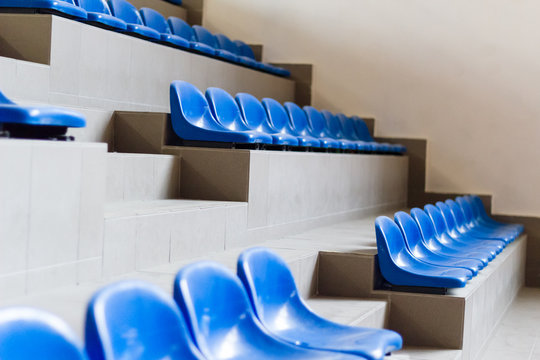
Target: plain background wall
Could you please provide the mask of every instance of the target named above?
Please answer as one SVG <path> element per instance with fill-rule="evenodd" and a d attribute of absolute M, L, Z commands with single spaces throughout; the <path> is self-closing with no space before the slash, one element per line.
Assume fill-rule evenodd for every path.
<path fill-rule="evenodd" d="M 205 0 L 204 25 L 212 30 L 253 43 L 264 43 L 264 59 L 271 62 L 314 63 L 313 103 L 316 107 L 377 118 L 376 131 L 377 136 L 428 138 L 427 190 L 437 192 L 474 192 L 494 195 L 494 212 L 507 214 L 540 216 L 540 195 L 536 188 L 540 186 L 540 148 L 537 144 L 540 134 L 540 4 L 533 0 L 335 0 L 282 0 L 264 1 L 242 0 Z"/>

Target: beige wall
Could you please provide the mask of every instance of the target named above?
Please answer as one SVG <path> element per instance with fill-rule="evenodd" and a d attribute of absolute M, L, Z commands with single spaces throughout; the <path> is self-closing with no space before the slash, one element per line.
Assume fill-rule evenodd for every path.
<path fill-rule="evenodd" d="M 242 0 L 205 0 L 204 24 L 211 29 L 251 43 L 264 43 L 265 60 L 275 62 L 306 62 L 314 64 L 314 106 L 342 112 L 377 117 L 376 132 L 379 136 L 428 138 L 427 190 L 438 192 L 467 192 L 490 193 L 494 195 L 494 210 L 499 213 L 540 216 L 540 148 L 537 144 L 540 137 L 540 24 L 538 20 L 540 4 L 533 0 L 457 0 L 451 1 L 429 0 L 282 0 L 264 1 Z"/>

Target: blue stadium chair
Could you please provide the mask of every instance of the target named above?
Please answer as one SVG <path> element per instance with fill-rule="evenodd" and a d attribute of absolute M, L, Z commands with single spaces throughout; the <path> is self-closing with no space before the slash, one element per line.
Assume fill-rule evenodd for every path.
<path fill-rule="evenodd" d="M 0 92 L 0 130 L 7 132 L 13 137 L 45 139 L 50 138 L 62 138 L 70 127 L 78 128 L 86 126 L 85 118 L 80 114 L 76 112 L 62 108 L 50 107 L 19 106 L 10 100 Z"/>
<path fill-rule="evenodd" d="M 400 154 L 406 152 L 406 148 L 402 145 L 385 143 L 379 143 L 375 141 L 371 135 L 367 126 L 364 120 L 357 116 L 352 116 L 351 119 L 357 135 L 359 139 L 364 141 L 375 145 L 377 150 L 376 151 L 388 152 Z"/>
<path fill-rule="evenodd" d="M 471 195 L 469 196 L 459 197 L 455 200 L 463 207 L 465 206 L 469 207 L 472 214 L 473 220 L 476 224 L 495 228 L 504 229 L 513 232 L 517 235 L 521 234 L 524 229 L 523 225 L 519 224 L 511 224 L 501 223 L 494 220 L 489 217 L 486 212 L 481 199 L 475 195 Z"/>
<path fill-rule="evenodd" d="M 102 360 L 125 359 L 135 360 L 156 359 L 184 360 L 205 360 L 194 343 L 184 318 L 172 297 L 153 285 L 140 281 L 123 281 L 106 286 L 98 291 L 91 299 L 87 309 L 85 329 L 86 349 L 89 356 L 92 360 Z"/>
<path fill-rule="evenodd" d="M 314 136 L 311 132 L 308 121 L 307 116 L 303 109 L 294 103 L 290 102 L 285 102 L 284 107 L 289 117 L 290 125 L 294 132 L 298 134 L 303 138 L 308 139 L 311 141 L 318 141 L 319 145 L 316 147 L 327 148 L 339 148 L 339 143 L 335 140 L 328 138 L 319 138 Z"/>
<path fill-rule="evenodd" d="M 341 149 L 355 149 L 358 147 L 352 142 L 347 140 L 341 139 L 335 139 L 329 132 L 327 127 L 327 123 L 324 117 L 320 111 L 315 108 L 311 106 L 304 106 L 304 110 L 306 114 L 311 132 L 315 137 L 320 138 L 328 138 L 332 140 L 337 142 L 337 146 Z"/>
<path fill-rule="evenodd" d="M 171 16 L 167 20 L 170 29 L 173 34 L 181 37 L 189 41 L 194 41 L 194 35 L 193 30 L 190 25 L 186 23 L 183 19 L 176 17 Z"/>
<path fill-rule="evenodd" d="M 182 5 L 182 0 L 165 0 L 173 4 L 178 5 Z"/>
<path fill-rule="evenodd" d="M 160 33 L 149 27 L 144 25 L 140 14 L 136 7 L 127 1 L 125 0 L 109 0 L 109 7 L 113 15 L 122 20 L 127 24 L 126 32 L 133 35 L 147 39 L 156 40 L 160 40 Z"/>
<path fill-rule="evenodd" d="M 280 103 L 273 99 L 268 98 L 264 98 L 262 102 L 268 117 L 269 123 L 277 132 L 286 134 L 294 136 L 298 139 L 298 146 L 305 147 L 320 147 L 320 141 L 311 137 L 304 137 L 296 132 L 291 126 L 288 114 L 284 107 Z"/>
<path fill-rule="evenodd" d="M 455 202 L 452 200 L 447 200 L 447 204 L 451 201 L 458 206 L 461 210 L 465 218 L 464 226 L 471 231 L 475 231 L 481 233 L 485 233 L 494 235 L 497 234 L 508 236 L 514 239 L 519 235 L 515 228 L 494 227 L 477 222 L 470 207 L 468 202 L 463 198 L 457 197 Z"/>
<path fill-rule="evenodd" d="M 290 71 L 283 68 L 279 67 L 266 63 L 260 62 L 259 64 L 259 68 L 263 70 L 272 74 L 284 77 L 288 77 L 291 75 Z"/>
<path fill-rule="evenodd" d="M 205 95 L 211 110 L 213 116 L 219 124 L 231 131 L 241 131 L 249 135 L 258 143 L 271 144 L 273 143 L 272 136 L 261 132 L 251 130 L 244 122 L 238 105 L 232 96 L 224 90 L 219 88 L 211 87 L 206 90 Z"/>
<path fill-rule="evenodd" d="M 274 336 L 289 343 L 312 349 L 325 350 L 359 355 L 366 359 L 375 360 L 383 359 L 386 354 L 400 349 L 402 345 L 401 336 L 394 331 L 341 325 L 320 317 L 311 311 L 300 296 L 291 272 L 287 265 L 278 255 L 264 248 L 254 248 L 244 251 L 239 257 L 237 267 L 237 273 L 244 285 L 256 315 L 266 329 Z"/>
<path fill-rule="evenodd" d="M 33 359 L 46 360 L 83 360 L 87 359 L 80 341 L 74 333 L 65 322 L 56 316 L 37 309 L 25 307 L 12 307 L 0 309 L 0 359 L 11 360 L 29 360 Z"/>
<path fill-rule="evenodd" d="M 190 44 L 189 40 L 177 35 L 172 34 L 171 30 L 167 21 L 162 14 L 155 10 L 150 8 L 141 8 L 139 11 L 144 24 L 148 27 L 153 29 L 159 33 L 161 41 L 181 48 L 188 49 L 190 48 Z"/>
<path fill-rule="evenodd" d="M 111 29 L 115 30 L 124 31 L 127 29 L 127 24 L 123 21 L 112 15 L 106 0 L 75 0 L 77 4 L 87 12 L 87 22 L 92 23 Z"/>
<path fill-rule="evenodd" d="M 318 351 L 294 346 L 272 337 L 268 331 L 262 327 L 254 313 L 245 290 L 239 278 L 223 266 L 209 261 L 203 261 L 186 266 L 181 269 L 176 276 L 174 284 L 174 298 L 187 319 L 196 344 L 203 354 L 209 359 L 219 360 L 286 359 L 290 360 L 301 359 L 358 359 L 358 357 L 345 354 Z"/>
<path fill-rule="evenodd" d="M 52 13 L 81 20 L 87 20 L 87 14 L 85 10 L 81 8 L 72 0 L 0 0 L 0 8 L 8 8 L 17 11 L 17 9 L 28 9 L 37 10 L 41 12 Z"/>
<path fill-rule="evenodd" d="M 271 126 L 264 107 L 260 101 L 251 94 L 243 93 L 238 93 L 235 98 L 245 123 L 249 129 L 271 135 L 274 145 L 298 146 L 298 138 L 284 132 L 280 132 Z"/>
<path fill-rule="evenodd" d="M 379 152 L 384 153 L 389 152 L 389 147 L 379 144 L 375 142 L 367 142 L 357 136 L 356 130 L 353 123 L 353 120 L 341 113 L 339 113 L 334 116 L 338 120 L 338 124 L 341 128 L 341 134 L 343 134 L 343 137 L 347 139 L 356 143 L 358 151 L 371 152 Z"/>
<path fill-rule="evenodd" d="M 443 217 L 447 227 L 448 233 L 452 238 L 461 240 L 461 241 L 477 243 L 488 245 L 489 244 L 496 252 L 498 254 L 503 251 L 506 244 L 503 240 L 496 239 L 492 239 L 480 238 L 467 235 L 460 232 L 456 223 L 454 212 L 445 203 L 441 202 L 437 202 L 436 205 Z"/>
<path fill-rule="evenodd" d="M 429 264 L 447 267 L 463 268 L 469 270 L 471 273 L 471 278 L 477 275 L 481 265 L 476 260 L 459 258 L 454 258 L 436 253 L 432 251 L 425 245 L 418 225 L 410 215 L 402 211 L 400 211 L 394 214 L 394 220 L 399 226 L 408 249 L 415 258 Z"/>
<path fill-rule="evenodd" d="M 428 287 L 443 288 L 456 288 L 465 287 L 471 272 L 465 269 L 443 267 L 427 264 L 416 259 L 409 251 L 406 246 L 405 241 L 398 225 L 388 217 L 381 216 L 376 219 L 375 224 L 378 254 L 378 260 L 380 269 L 383 276 L 390 284 L 402 286 Z"/>
<path fill-rule="evenodd" d="M 237 54 L 251 59 L 257 62 L 253 51 L 251 47 L 244 42 L 240 40 L 234 40 L 234 42 L 237 46 L 238 52 Z"/>
<path fill-rule="evenodd" d="M 239 40 L 234 41 L 237 46 L 238 50 L 237 54 L 240 58 L 239 61 L 247 61 L 243 57 L 256 61 L 255 66 L 257 68 L 264 71 L 269 72 L 273 74 L 285 77 L 288 77 L 292 74 L 288 70 L 265 63 L 259 62 L 255 60 L 255 57 L 253 51 L 250 46 L 243 42 Z M 247 59 L 248 65 L 252 66 L 252 62 Z"/>
<path fill-rule="evenodd" d="M 226 50 L 220 49 L 216 38 L 210 31 L 203 27 L 198 25 L 195 25 L 192 27 L 194 32 L 196 40 L 200 43 L 212 48 L 214 51 L 214 55 L 233 62 L 238 62 L 238 57 L 234 54 Z"/>
<path fill-rule="evenodd" d="M 246 144 L 252 144 L 261 142 L 264 138 L 254 132 L 232 131 L 219 124 L 213 116 L 209 105 L 204 95 L 192 84 L 182 81 L 176 81 L 171 84 L 170 89 L 171 122 L 174 131 L 181 139 L 198 141 L 219 142 Z"/>
<path fill-rule="evenodd" d="M 366 151 L 370 148 L 365 147 L 365 144 L 354 141 L 349 140 L 344 137 L 341 126 L 338 118 L 328 110 L 323 110 L 320 112 L 324 119 L 325 120 L 327 132 L 330 137 L 335 139 L 339 141 L 343 150 L 351 150 Z"/>
<path fill-rule="evenodd" d="M 222 34 L 216 34 L 215 36 L 218 44 L 221 49 L 229 51 L 237 56 L 237 61 L 240 63 L 253 68 L 258 68 L 258 62 L 253 58 L 246 56 L 244 56 L 242 51 L 239 47 L 237 42 L 233 41 L 226 36 Z"/>
<path fill-rule="evenodd" d="M 493 230 L 484 231 L 480 229 L 470 228 L 467 226 L 467 222 L 461 206 L 453 200 L 449 199 L 444 202 L 450 209 L 454 217 L 456 225 L 456 229 L 461 233 L 465 235 L 474 237 L 478 238 L 502 240 L 507 244 L 511 242 L 515 239 L 515 236 L 506 234 L 504 232 L 492 231 Z"/>
<path fill-rule="evenodd" d="M 413 208 L 411 211 L 411 215 L 418 225 L 425 245 L 430 251 L 443 255 L 463 259 L 463 258 L 476 260 L 478 268 L 481 269 L 485 267 L 493 257 L 491 255 L 488 251 L 472 250 L 468 248 L 465 244 L 455 244 L 452 240 L 447 238 L 444 232 L 445 225 L 442 216 L 438 219 L 442 221 L 442 225 L 443 229 L 436 230 L 435 225 L 425 211 L 419 208 Z"/>
<path fill-rule="evenodd" d="M 443 245 L 461 251 L 465 249 L 472 251 L 477 251 L 489 254 L 488 261 L 492 261 L 501 250 L 499 244 L 484 240 L 461 236 L 454 231 L 450 231 L 448 224 L 453 225 L 453 219 L 450 212 L 450 218 L 448 222 L 440 209 L 434 205 L 430 204 L 424 205 L 424 210 L 432 222 L 434 226 L 437 238 Z"/>

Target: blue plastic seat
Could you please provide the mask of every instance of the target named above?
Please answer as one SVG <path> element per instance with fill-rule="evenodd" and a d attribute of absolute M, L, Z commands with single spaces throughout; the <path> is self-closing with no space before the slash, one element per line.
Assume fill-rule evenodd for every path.
<path fill-rule="evenodd" d="M 256 61 L 256 59 L 253 51 L 251 47 L 244 42 L 240 40 L 234 40 L 234 42 L 237 46 L 238 51 L 238 55 L 246 57 Z"/>
<path fill-rule="evenodd" d="M 240 131 L 250 135 L 250 138 L 254 139 L 254 142 L 268 144 L 273 144 L 272 136 L 261 132 L 251 130 L 244 122 L 238 105 L 232 96 L 224 90 L 219 88 L 211 87 L 206 90 L 205 95 L 210 107 L 213 116 L 219 124 L 231 131 Z"/>
<path fill-rule="evenodd" d="M 489 261 L 493 260 L 501 250 L 499 244 L 488 241 L 462 236 L 455 231 L 451 231 L 448 224 L 453 227 L 453 218 L 450 212 L 448 222 L 442 212 L 437 206 L 430 204 L 426 204 L 424 209 L 434 225 L 437 237 L 440 242 L 446 246 L 459 250 L 467 249 L 472 251 L 489 252 Z"/>
<path fill-rule="evenodd" d="M 354 354 L 373 360 L 383 359 L 386 354 L 400 349 L 402 345 L 402 337 L 394 331 L 341 325 L 320 317 L 311 311 L 300 296 L 291 272 L 287 265 L 278 255 L 264 248 L 253 248 L 245 251 L 239 256 L 237 267 L 237 273 L 244 285 L 256 315 L 266 329 L 274 336 L 289 343 L 308 348 Z"/>
<path fill-rule="evenodd" d="M 271 135 L 273 144 L 278 145 L 298 146 L 298 138 L 294 136 L 277 130 L 270 125 L 266 112 L 261 102 L 251 94 L 243 93 L 238 93 L 235 98 L 245 123 L 249 129 Z"/>
<path fill-rule="evenodd" d="M 239 56 L 239 61 L 248 65 L 267 72 L 277 75 L 285 77 L 289 77 L 291 74 L 289 70 L 285 69 L 269 64 L 256 61 L 253 51 L 250 46 L 243 42 L 244 41 L 236 40 L 234 42 L 237 46 L 238 51 L 235 53 Z"/>
<path fill-rule="evenodd" d="M 311 136 L 305 137 L 295 131 L 292 127 L 286 110 L 280 103 L 273 99 L 268 98 L 264 98 L 262 102 L 268 117 L 269 123 L 277 132 L 295 136 L 298 141 L 298 146 L 305 147 L 319 147 L 321 142 Z"/>
<path fill-rule="evenodd" d="M 233 62 L 237 62 L 238 58 L 235 54 L 230 52 L 226 50 L 220 49 L 216 38 L 209 30 L 199 25 L 195 25 L 192 27 L 194 32 L 196 40 L 200 43 L 205 45 L 213 49 L 215 55 L 222 58 Z M 206 50 L 207 53 L 211 54 L 211 53 Z"/>
<path fill-rule="evenodd" d="M 26 307 L 11 307 L 0 309 L 0 359 L 13 360 L 28 360 L 32 359 L 49 360 L 83 360 L 87 359 L 81 342 L 65 322 L 56 316 L 38 309 Z"/>
<path fill-rule="evenodd" d="M 91 23 L 95 23 L 102 26 L 116 30 L 123 31 L 127 30 L 127 24 L 123 21 L 112 15 L 106 0 L 75 0 L 78 6 L 86 10 L 87 14 L 87 21 Z"/>
<path fill-rule="evenodd" d="M 167 19 L 167 21 L 170 29 L 173 34 L 181 37 L 189 41 L 194 41 L 194 36 L 193 30 L 189 24 L 182 19 L 172 16 Z"/>
<path fill-rule="evenodd" d="M 345 150 L 357 150 L 362 151 L 366 150 L 363 144 L 357 143 L 356 141 L 352 141 L 345 138 L 342 132 L 342 129 L 338 118 L 328 110 L 323 110 L 319 112 L 323 117 L 326 123 L 326 129 L 327 133 L 330 137 L 339 141 L 341 148 Z"/>
<path fill-rule="evenodd" d="M 19 106 L 10 100 L 0 92 L 0 128 L 5 131 L 9 131 L 12 137 L 37 138 L 46 138 L 64 135 L 70 127 L 78 128 L 85 127 L 86 123 L 84 117 L 79 113 L 67 109 L 52 107 Z"/>
<path fill-rule="evenodd" d="M 327 123 L 324 117 L 319 110 L 311 106 L 304 106 L 303 110 L 306 114 L 309 126 L 314 137 L 321 139 L 329 139 L 335 142 L 335 148 L 343 149 L 347 149 L 352 145 L 356 150 L 356 146 L 350 142 L 344 140 L 340 140 L 336 139 L 329 134 L 327 127 Z"/>
<path fill-rule="evenodd" d="M 437 202 L 436 205 L 443 217 L 447 227 L 448 233 L 452 238 L 467 242 L 479 243 L 486 245 L 490 245 L 493 250 L 498 254 L 503 251 L 506 244 L 503 240 L 498 239 L 494 239 L 480 238 L 464 234 L 459 231 L 454 212 L 445 203 L 441 202 Z"/>
<path fill-rule="evenodd" d="M 464 227 L 470 230 L 469 233 L 476 232 L 486 234 L 493 236 L 500 235 L 514 239 L 519 235 L 515 229 L 499 227 L 495 227 L 483 224 L 477 222 L 469 205 L 469 203 L 462 198 L 458 197 L 455 201 L 451 200 L 447 200 L 447 204 L 453 203 L 459 207 L 463 214 L 465 219 L 464 223 Z"/>
<path fill-rule="evenodd" d="M 307 116 L 303 109 L 296 104 L 291 102 L 285 102 L 284 107 L 289 117 L 291 127 L 295 133 L 300 135 L 304 139 L 314 142 L 320 142 L 316 147 L 327 148 L 339 148 L 339 143 L 335 140 L 328 138 L 319 138 L 314 136 L 311 132 L 308 121 Z"/>
<path fill-rule="evenodd" d="M 170 91 L 171 121 L 174 132 L 181 138 L 185 140 L 206 141 L 250 144 L 262 142 L 264 138 L 255 132 L 235 131 L 231 131 L 220 124 L 213 116 L 209 105 L 204 95 L 193 85 L 187 82 L 181 81 L 176 81 L 171 84 Z"/>
<path fill-rule="evenodd" d="M 149 27 L 144 25 L 143 21 L 139 12 L 135 6 L 125 0 L 109 0 L 109 8 L 114 16 L 124 21 L 127 25 L 126 32 L 130 34 L 136 35 L 136 36 L 154 40 L 160 40 L 160 33 L 157 31 Z"/>
<path fill-rule="evenodd" d="M 464 258 L 477 260 L 479 269 L 481 269 L 486 266 L 493 257 L 489 251 L 485 250 L 484 251 L 480 250 L 470 249 L 467 245 L 455 242 L 445 234 L 445 227 L 444 220 L 440 214 L 438 220 L 440 222 L 438 231 L 435 227 L 435 225 L 431 219 L 424 210 L 417 208 L 413 208 L 411 211 L 411 215 L 418 225 L 425 245 L 430 250 L 439 254 L 456 258 Z"/>
<path fill-rule="evenodd" d="M 408 249 L 415 258 L 429 264 L 447 267 L 462 268 L 469 270 L 471 273 L 471 277 L 476 276 L 483 265 L 476 260 L 450 257 L 432 251 L 425 245 L 418 225 L 410 215 L 402 211 L 400 211 L 394 214 L 394 220 L 399 226 Z"/>
<path fill-rule="evenodd" d="M 383 153 L 388 152 L 389 147 L 381 145 L 375 142 L 367 142 L 361 139 L 357 136 L 355 128 L 352 119 L 348 117 L 341 113 L 339 113 L 334 116 L 338 120 L 338 124 L 341 128 L 341 133 L 343 136 L 345 138 L 356 143 L 358 151 L 377 152 L 381 152 Z"/>
<path fill-rule="evenodd" d="M 397 144 L 381 143 L 376 142 L 373 138 L 368 129 L 367 125 L 364 120 L 357 116 L 353 116 L 350 118 L 354 128 L 359 139 L 375 146 L 376 151 L 387 152 L 400 154 L 406 152 L 406 147 L 402 145 Z"/>
<path fill-rule="evenodd" d="M 92 360 L 106 360 L 121 359 L 140 360 L 151 359 L 190 360 L 205 360 L 194 344 L 184 318 L 172 297 L 153 285 L 140 281 L 131 281 L 117 282 L 107 286 L 98 291 L 92 298 L 87 309 L 85 329 L 86 349 L 89 356 Z"/>
<path fill-rule="evenodd" d="M 320 351 L 296 347 L 273 337 L 260 323 L 254 313 L 245 290 L 239 278 L 223 266 L 213 262 L 203 261 L 186 266 L 179 271 L 174 281 L 174 298 L 187 319 L 196 344 L 203 354 L 209 359 L 219 360 L 288 359 L 359 359 L 351 355 Z"/>
<path fill-rule="evenodd" d="M 448 288 L 459 288 L 465 286 L 471 273 L 469 270 L 458 268 L 451 268 L 432 265 L 422 262 L 414 257 L 407 248 L 401 231 L 396 223 L 387 217 L 381 216 L 376 219 L 375 224 L 379 264 L 382 275 L 390 284 L 404 286 Z"/>
<path fill-rule="evenodd" d="M 49 12 L 82 20 L 87 20 L 87 14 L 85 10 L 80 7 L 72 0 L 0 0 L 0 8 L 21 9 L 35 9 L 44 12 Z"/>
<path fill-rule="evenodd" d="M 232 52 L 237 55 L 239 62 L 245 65 L 254 68 L 259 68 L 259 63 L 255 60 L 254 55 L 252 49 L 248 45 L 243 42 L 239 40 L 232 41 L 226 36 L 221 34 L 217 34 L 216 37 L 217 40 L 220 45 L 220 47 Z"/>
<path fill-rule="evenodd" d="M 523 225 L 519 224 L 513 224 L 501 223 L 494 220 L 490 218 L 486 212 L 481 199 L 475 195 L 469 195 L 471 196 L 459 197 L 455 200 L 463 207 L 468 205 L 473 215 L 473 218 L 476 223 L 480 225 L 487 226 L 500 229 L 505 229 L 505 231 L 514 232 L 516 236 L 521 234 L 524 229 Z"/>
<path fill-rule="evenodd" d="M 182 5 L 182 0 L 165 0 L 173 4 L 178 5 Z"/>
<path fill-rule="evenodd" d="M 483 231 L 480 229 L 470 228 L 467 226 L 467 222 L 461 206 L 454 201 L 449 199 L 444 202 L 450 209 L 454 217 L 456 225 L 456 229 L 461 233 L 465 235 L 474 237 L 478 238 L 491 239 L 502 240 L 507 244 L 513 241 L 516 238 L 512 235 L 510 235 L 496 231 Z"/>
<path fill-rule="evenodd" d="M 152 28 L 160 34 L 161 41 L 174 45 L 178 47 L 188 49 L 190 48 L 190 44 L 188 40 L 180 36 L 172 34 L 171 30 L 167 21 L 162 14 L 155 10 L 150 8 L 141 8 L 139 11 L 144 24 L 148 27 Z"/>

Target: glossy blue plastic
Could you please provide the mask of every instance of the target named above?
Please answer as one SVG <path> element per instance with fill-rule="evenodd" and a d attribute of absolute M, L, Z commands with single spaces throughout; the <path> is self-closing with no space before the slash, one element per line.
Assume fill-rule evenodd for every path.
<path fill-rule="evenodd" d="M 402 211 L 400 211 L 394 214 L 394 220 L 399 226 L 408 249 L 415 258 L 429 264 L 454 268 L 463 268 L 468 270 L 472 273 L 470 278 L 477 275 L 480 268 L 478 261 L 474 260 L 454 258 L 443 255 L 430 250 L 425 244 L 423 240 L 422 235 L 418 226 L 414 219 L 408 214 Z"/>
<path fill-rule="evenodd" d="M 234 40 L 234 42 L 237 46 L 238 50 L 238 55 L 239 55 L 250 58 L 251 59 L 256 61 L 255 56 L 253 51 L 251 47 L 244 42 L 240 40 Z"/>
<path fill-rule="evenodd" d="M 153 9 L 149 8 L 141 8 L 139 11 L 144 24 L 148 27 L 152 28 L 160 34 L 160 39 L 165 42 L 176 46 L 181 48 L 185 48 L 189 49 L 190 45 L 189 41 L 182 37 L 172 34 L 172 33 L 168 24 L 167 21 L 162 14 Z"/>
<path fill-rule="evenodd" d="M 472 250 L 468 249 L 468 247 L 462 244 L 455 244 L 450 237 L 444 236 L 445 228 L 444 220 L 440 214 L 439 221 L 442 221 L 442 229 L 440 228 L 438 233 L 433 222 L 424 210 L 417 208 L 413 208 L 411 211 L 411 215 L 418 225 L 422 236 L 423 241 L 426 247 L 433 252 L 443 255 L 461 259 L 465 258 L 477 261 L 477 266 L 480 270 L 487 265 L 492 255 L 488 251 Z M 439 235 L 439 233 L 443 233 L 443 235 Z"/>
<path fill-rule="evenodd" d="M 268 144 L 272 144 L 273 142 L 271 135 L 256 131 L 251 130 L 245 123 L 243 119 L 238 105 L 232 96 L 224 90 L 219 88 L 211 87 L 206 90 L 205 95 L 210 107 L 213 116 L 219 124 L 231 131 L 236 132 L 240 131 L 250 135 L 250 138 L 254 139 L 254 142 Z"/>
<path fill-rule="evenodd" d="M 375 224 L 378 254 L 378 260 L 380 269 L 383 276 L 388 282 L 395 285 L 410 286 L 448 288 L 457 288 L 465 286 L 471 273 L 468 269 L 442 267 L 428 264 L 416 259 L 409 251 L 406 246 L 404 238 L 398 225 L 388 217 L 381 216 L 376 219 Z"/>
<path fill-rule="evenodd" d="M 149 39 L 160 40 L 160 34 L 156 30 L 144 25 L 140 14 L 136 7 L 127 1 L 125 0 L 108 0 L 110 10 L 114 16 L 124 21 L 127 25 L 126 32 Z"/>
<path fill-rule="evenodd" d="M 397 153 L 402 153 L 406 152 L 406 147 L 400 144 L 378 143 L 376 142 L 370 133 L 366 123 L 363 119 L 357 116 L 353 116 L 350 118 L 354 128 L 359 139 L 367 142 L 377 144 L 378 151 Z"/>
<path fill-rule="evenodd" d="M 110 360 L 119 359 L 142 360 L 148 359 L 193 360 L 205 360 L 194 344 L 184 318 L 171 296 L 155 286 L 141 281 L 122 281 L 104 287 L 94 295 L 89 304 L 87 309 L 85 333 L 87 353 L 92 360 Z"/>
<path fill-rule="evenodd" d="M 479 229 L 469 228 L 464 214 L 462 209 L 460 205 L 454 201 L 449 199 L 444 202 L 450 209 L 454 217 L 456 225 L 456 229 L 461 233 L 465 235 L 474 237 L 478 238 L 491 239 L 501 240 L 508 244 L 514 240 L 514 236 L 513 236 L 495 231 L 483 231 Z"/>
<path fill-rule="evenodd" d="M 477 244 L 481 244 L 490 246 L 496 254 L 500 253 L 507 244 L 502 240 L 479 238 L 467 235 L 460 232 L 457 227 L 456 220 L 454 214 L 451 210 L 445 203 L 441 202 L 437 202 L 436 205 L 443 217 L 447 227 L 448 233 L 452 238 L 460 240 L 466 242 L 471 242 Z"/>
<path fill-rule="evenodd" d="M 359 148 L 355 141 L 347 140 L 343 134 L 341 126 L 337 117 L 328 110 L 323 110 L 319 112 L 323 117 L 325 121 L 326 125 L 326 131 L 329 136 L 330 137 L 339 141 L 341 148 L 347 150 L 358 150 Z M 360 150 L 365 150 L 361 145 Z"/>
<path fill-rule="evenodd" d="M 173 34 L 181 37 L 191 42 L 195 40 L 195 36 L 193 30 L 189 24 L 182 19 L 172 16 L 167 19 L 167 21 L 170 29 Z"/>
<path fill-rule="evenodd" d="M 52 107 L 45 107 L 23 106 L 17 105 L 0 92 L 0 124 L 14 124 L 38 126 L 74 127 L 76 128 L 85 127 L 86 123 L 84 118 L 80 113 L 62 108 Z"/>
<path fill-rule="evenodd" d="M 178 5 L 182 5 L 182 0 L 165 0 L 167 1 L 174 4 Z"/>
<path fill-rule="evenodd" d="M 338 124 L 341 128 L 341 132 L 343 135 L 343 137 L 351 141 L 355 142 L 359 151 L 389 152 L 389 148 L 381 145 L 375 142 L 368 142 L 361 139 L 357 136 L 356 131 L 354 127 L 353 122 L 350 118 L 341 113 L 335 115 L 335 117 L 338 121 Z"/>
<path fill-rule="evenodd" d="M 175 279 L 174 288 L 174 298 L 186 317 L 197 346 L 206 358 L 216 360 L 291 359 L 359 359 L 351 355 L 319 351 L 293 346 L 275 338 L 260 324 L 253 311 L 248 297 L 240 279 L 222 265 L 207 261 L 203 261 L 186 266 L 179 271 Z"/>
<path fill-rule="evenodd" d="M 300 296 L 290 270 L 285 262 L 278 255 L 264 248 L 253 248 L 245 251 L 239 257 L 237 267 L 237 273 L 244 285 L 256 314 L 262 325 L 276 337 L 289 343 L 308 348 L 333 351 L 359 355 L 367 359 L 376 360 L 383 359 L 386 354 L 400 349 L 402 345 L 402 340 L 400 335 L 393 331 L 341 325 L 320 317 L 311 311 Z"/>
<path fill-rule="evenodd" d="M 489 261 L 493 260 L 500 250 L 496 244 L 490 242 L 469 237 L 462 237 L 454 231 L 451 232 L 448 227 L 446 219 L 441 210 L 437 207 L 431 204 L 429 204 L 424 207 L 426 213 L 432 221 L 435 228 L 437 239 L 444 245 L 458 250 L 467 249 L 473 251 L 487 252 L 489 255 L 488 259 Z M 453 218 L 448 221 L 453 225 Z"/>
<path fill-rule="evenodd" d="M 226 52 L 231 55 L 227 55 L 234 61 L 237 62 L 241 62 L 237 52 L 239 52 L 236 44 L 224 34 L 217 34 L 215 35 L 216 43 L 217 45 L 219 50 L 226 51 Z"/>
<path fill-rule="evenodd" d="M 284 107 L 289 117 L 290 125 L 295 134 L 298 134 L 304 141 L 308 141 L 313 144 L 316 144 L 311 146 L 315 147 L 330 148 L 338 148 L 339 146 L 338 142 L 329 138 L 318 138 L 313 136 L 310 130 L 308 121 L 306 113 L 299 106 L 294 103 L 290 102 L 285 102 Z"/>
<path fill-rule="evenodd" d="M 127 24 L 123 21 L 112 15 L 106 0 L 75 0 L 77 5 L 86 10 L 87 14 L 87 21 L 95 23 L 115 30 L 124 31 L 127 29 Z"/>
<path fill-rule="evenodd" d="M 243 93 L 238 93 L 235 98 L 238 105 L 244 121 L 247 127 L 252 130 L 266 134 L 270 134 L 272 137 L 272 143 L 276 145 L 281 145 L 298 146 L 298 138 L 292 135 L 285 133 L 281 133 L 271 126 L 270 126 L 266 111 L 261 102 L 251 94 Z"/>
<path fill-rule="evenodd" d="M 203 27 L 195 24 L 192 28 L 195 34 L 195 38 L 198 43 L 193 45 L 195 50 L 199 50 L 206 53 L 215 55 L 234 62 L 238 60 L 237 56 L 229 51 L 220 49 L 216 38 L 210 31 Z M 213 53 L 208 50 L 212 49 Z"/>
<path fill-rule="evenodd" d="M 485 225 L 490 226 L 497 228 L 511 230 L 515 231 L 515 234 L 518 235 L 522 233 L 524 229 L 523 224 L 510 224 L 498 222 L 490 218 L 485 210 L 484 206 L 481 199 L 477 195 L 464 196 L 464 199 L 468 202 L 471 207 L 472 212 L 478 223 Z"/>
<path fill-rule="evenodd" d="M 291 126 L 290 120 L 286 110 L 280 103 L 273 99 L 267 98 L 262 99 L 262 103 L 266 111 L 269 121 L 270 126 L 278 132 L 294 136 L 298 139 L 298 145 L 305 147 L 320 147 L 320 142 L 312 137 L 304 137 L 296 132 Z"/>
<path fill-rule="evenodd" d="M 81 342 L 65 322 L 56 316 L 38 309 L 26 307 L 9 307 L 0 310 L 0 359 L 11 360 L 29 360 L 33 359 L 46 360 L 87 360 Z"/>
<path fill-rule="evenodd" d="M 210 107 L 204 95 L 192 84 L 182 81 L 175 81 L 171 84 L 170 91 L 171 117 L 171 121 L 174 132 L 181 138 L 187 140 L 207 141 L 241 143 L 257 143 L 263 140 L 256 132 L 232 131 L 219 124 L 212 114 Z"/>
<path fill-rule="evenodd" d="M 484 233 L 494 234 L 500 234 L 514 238 L 519 235 L 515 228 L 497 227 L 485 224 L 478 222 L 474 215 L 469 203 L 465 199 L 461 197 L 457 197 L 455 202 L 460 208 L 465 218 L 465 227 L 471 230 Z"/>
<path fill-rule="evenodd" d="M 72 0 L 0 0 L 0 8 L 24 8 L 35 9 L 43 11 L 52 12 L 83 20 L 87 20 L 87 14 L 85 10 L 81 8 Z"/>
<path fill-rule="evenodd" d="M 244 55 L 246 51 L 240 46 L 247 46 L 249 54 L 249 50 L 253 55 L 251 48 L 244 43 L 240 41 L 233 41 L 226 36 L 222 34 L 216 34 L 215 36 L 220 47 L 220 48 L 228 51 L 235 54 L 237 57 L 237 61 L 245 65 L 254 68 L 259 68 L 259 63 L 252 57 Z"/>

